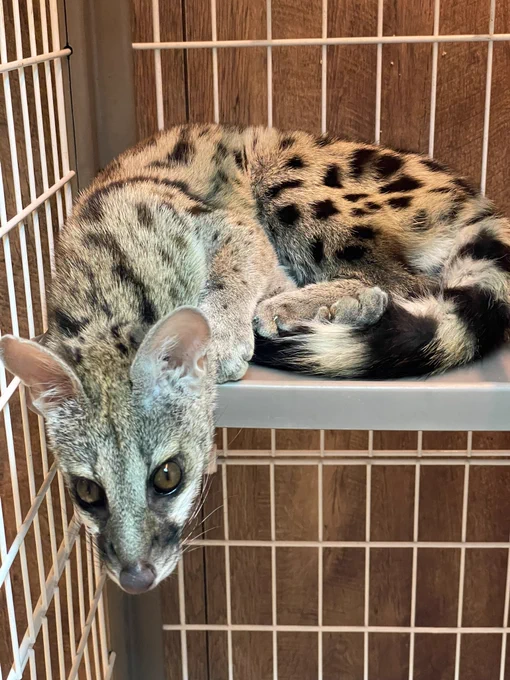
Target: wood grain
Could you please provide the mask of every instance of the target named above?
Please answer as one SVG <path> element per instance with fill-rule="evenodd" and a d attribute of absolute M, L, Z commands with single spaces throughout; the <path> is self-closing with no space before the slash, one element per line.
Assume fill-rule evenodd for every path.
<path fill-rule="evenodd" d="M 462 510 L 464 478 L 464 469 L 460 466 L 423 466 L 420 471 L 420 489 L 418 537 L 420 541 L 456 541 L 461 540 Z"/>
<path fill-rule="evenodd" d="M 370 625 L 385 626 L 410 626 L 411 602 L 412 550 L 405 548 L 375 548 L 371 550 L 370 565 L 370 592 L 369 621 Z"/>
<path fill-rule="evenodd" d="M 366 521 L 365 515 L 366 499 L 366 468 L 362 466 L 323 466 L 323 519 L 324 523 L 323 538 L 328 541 L 337 540 L 364 540 Z"/>
<path fill-rule="evenodd" d="M 467 521 L 467 541 L 508 541 L 508 517 L 510 517 L 510 496 L 508 492 L 510 481 L 510 469 L 506 467 L 499 467 L 473 466 L 470 473 L 470 480 Z"/>
<path fill-rule="evenodd" d="M 464 602 L 463 611 L 463 625 L 471 627 L 505 626 L 504 613 L 505 590 L 508 555 L 508 550 L 498 550 L 468 549 L 466 553 Z"/>
<path fill-rule="evenodd" d="M 255 548 L 247 547 L 232 547 L 230 551 L 231 574 L 232 620 L 233 624 L 272 625 L 271 568 L 271 549 L 260 547 Z"/>
<path fill-rule="evenodd" d="M 323 678 L 338 678 L 342 680 L 358 680 L 363 677 L 364 661 L 364 642 L 363 635 L 359 634 L 325 633 L 323 636 Z"/>
<path fill-rule="evenodd" d="M 279 633 L 277 638 L 278 646 L 278 680 L 310 680 L 318 675 L 317 663 L 317 634 L 313 633 Z"/>
<path fill-rule="evenodd" d="M 404 634 L 397 634 L 377 633 L 369 636 L 369 674 L 376 674 L 377 680 L 407 680 L 409 676 L 409 636 Z"/>
<path fill-rule="evenodd" d="M 234 677 L 244 680 L 273 680 L 273 662 L 272 633 L 257 633 L 235 632 L 232 637 Z"/>
<path fill-rule="evenodd" d="M 277 612 L 277 622 L 281 625 L 318 625 L 318 551 L 313 548 L 276 548 Z M 288 578 L 291 573 L 293 578 Z"/>
<path fill-rule="evenodd" d="M 271 540 L 270 521 L 270 504 L 269 471 L 268 466 L 235 466 L 228 469 L 227 475 L 228 479 L 228 493 L 230 538 L 241 540 Z"/>
<path fill-rule="evenodd" d="M 371 534 L 371 540 L 384 541 L 408 541 L 413 539 L 413 522 L 414 500 L 415 470 L 414 466 L 374 466 L 372 473 Z"/>
<path fill-rule="evenodd" d="M 365 550 L 356 548 L 324 548 L 323 553 L 323 625 L 364 625 L 365 580 Z"/>
<path fill-rule="evenodd" d="M 416 634 L 415 639 L 415 649 L 414 680 L 430 680 L 432 677 L 435 680 L 454 680 L 455 666 L 455 657 L 456 637 L 453 635 Z"/>
<path fill-rule="evenodd" d="M 318 468 L 310 466 L 275 466 L 275 502 L 276 540 L 318 540 Z"/>
<path fill-rule="evenodd" d="M 458 601 L 458 588 L 460 564 L 460 551 L 453 549 L 434 549 L 418 549 L 416 613 L 416 626 L 444 627 L 455 626 L 457 621 Z"/>

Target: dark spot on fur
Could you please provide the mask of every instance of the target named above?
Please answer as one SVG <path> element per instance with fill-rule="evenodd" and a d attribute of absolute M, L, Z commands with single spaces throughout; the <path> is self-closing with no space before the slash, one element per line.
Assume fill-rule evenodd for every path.
<path fill-rule="evenodd" d="M 140 203 L 136 205 L 138 221 L 142 227 L 150 229 L 153 228 L 153 224 L 151 211 L 145 203 Z"/>
<path fill-rule="evenodd" d="M 409 192 L 419 188 L 422 186 L 422 182 L 414 178 L 407 175 L 403 175 L 403 176 L 393 182 L 385 185 L 380 188 L 380 192 L 384 193 Z"/>
<path fill-rule="evenodd" d="M 218 170 L 215 180 L 223 184 L 228 182 L 228 178 L 226 174 L 223 170 Z"/>
<path fill-rule="evenodd" d="M 350 202 L 357 202 L 362 199 L 368 198 L 368 194 L 360 193 L 355 193 L 353 194 L 347 194 L 343 196 L 344 199 Z"/>
<path fill-rule="evenodd" d="M 491 207 L 487 207 L 482 209 L 472 217 L 465 222 L 465 226 L 470 226 L 479 222 L 480 222 L 489 217 L 493 217 L 495 213 L 494 209 Z"/>
<path fill-rule="evenodd" d="M 412 201 L 412 196 L 402 196 L 398 197 L 392 198 L 388 200 L 388 205 L 393 208 L 398 210 L 409 207 Z"/>
<path fill-rule="evenodd" d="M 402 159 L 400 157 L 390 154 L 381 154 L 375 161 L 374 166 L 377 173 L 380 178 L 388 177 L 392 175 L 398 171 L 401 167 L 403 163 Z"/>
<path fill-rule="evenodd" d="M 355 208 L 351 210 L 351 216 L 354 217 L 361 217 L 367 215 L 368 213 L 367 211 L 361 208 Z"/>
<path fill-rule="evenodd" d="M 425 231 L 431 228 L 432 224 L 429 216 L 426 210 L 423 209 L 416 212 L 412 219 L 411 224 L 411 229 L 415 231 Z"/>
<path fill-rule="evenodd" d="M 336 251 L 335 255 L 337 259 L 347 261 L 355 261 L 360 259 L 364 256 L 366 252 L 366 248 L 362 246 L 358 245 L 350 245 L 343 249 L 340 249 Z"/>
<path fill-rule="evenodd" d="M 370 162 L 375 154 L 376 153 L 374 149 L 366 148 L 361 148 L 356 150 L 352 153 L 350 163 L 351 173 L 353 177 L 358 178 L 362 176 L 364 172 L 366 167 Z"/>
<path fill-rule="evenodd" d="M 457 202 L 454 202 L 441 214 L 439 219 L 443 222 L 448 223 L 453 222 L 458 216 L 463 206 Z"/>
<path fill-rule="evenodd" d="M 272 186 L 268 188 L 267 192 L 267 196 L 271 199 L 276 198 L 279 194 L 285 190 L 290 189 L 298 188 L 303 185 L 303 181 L 298 179 L 294 180 L 288 180 Z"/>
<path fill-rule="evenodd" d="M 221 277 L 217 275 L 213 275 L 207 282 L 206 286 L 209 291 L 220 291 L 225 289 L 225 283 Z"/>
<path fill-rule="evenodd" d="M 183 133 L 180 139 L 176 143 L 171 153 L 168 154 L 167 159 L 168 164 L 172 165 L 175 164 L 189 164 L 195 153 L 195 146 L 188 140 L 187 135 Z"/>
<path fill-rule="evenodd" d="M 228 309 L 228 303 L 223 303 L 223 305 L 222 305 L 224 310 Z"/>
<path fill-rule="evenodd" d="M 73 352 L 74 356 L 74 362 L 75 364 L 79 364 L 81 363 L 83 358 L 81 350 L 78 348 L 74 348 Z"/>
<path fill-rule="evenodd" d="M 375 232 L 372 226 L 364 225 L 358 225 L 351 230 L 352 235 L 357 238 L 368 240 L 372 240 L 375 236 Z"/>
<path fill-rule="evenodd" d="M 510 247 L 506 245 L 487 231 L 486 229 L 482 229 L 476 237 L 469 243 L 463 246 L 459 251 L 459 257 L 469 256 L 476 260 L 488 260 L 493 261 L 498 268 L 506 272 L 510 272 Z"/>
<path fill-rule="evenodd" d="M 221 234 L 217 231 L 213 234 L 212 238 L 213 242 L 218 240 L 220 235 Z"/>
<path fill-rule="evenodd" d="M 110 328 L 112 336 L 118 339 L 119 337 L 120 339 L 120 325 L 118 324 L 116 324 Z"/>
<path fill-rule="evenodd" d="M 195 216 L 202 214 L 210 213 L 211 211 L 210 209 L 200 205 L 194 205 L 187 209 L 187 212 L 192 215 Z"/>
<path fill-rule="evenodd" d="M 311 252 L 313 259 L 316 264 L 320 264 L 324 257 L 324 243 L 322 239 L 318 238 L 311 242 L 310 246 Z"/>
<path fill-rule="evenodd" d="M 449 172 L 446 166 L 431 158 L 425 158 L 421 159 L 421 163 L 425 166 L 430 170 L 434 172 L 442 172 L 447 173 Z"/>
<path fill-rule="evenodd" d="M 240 270 L 238 266 L 234 266 L 233 265 L 232 270 L 235 273 L 239 273 L 240 271 Z"/>
<path fill-rule="evenodd" d="M 128 338 L 130 346 L 133 350 L 137 350 L 141 344 L 141 340 L 134 335 L 133 333 L 130 333 Z"/>
<path fill-rule="evenodd" d="M 86 316 L 80 319 L 74 317 L 60 309 L 56 308 L 54 311 L 54 318 L 61 332 L 68 337 L 75 337 L 91 322 Z"/>
<path fill-rule="evenodd" d="M 340 169 L 337 165 L 333 164 L 328 167 L 324 176 L 323 184 L 327 186 L 333 188 L 342 188 L 341 177 L 341 173 Z"/>
<path fill-rule="evenodd" d="M 277 217 L 279 221 L 285 224 L 290 226 L 294 225 L 301 215 L 299 208 L 294 204 L 289 204 L 282 207 L 277 210 Z"/>
<path fill-rule="evenodd" d="M 340 212 L 338 208 L 335 205 L 330 199 L 326 199 L 326 200 L 315 202 L 312 206 L 314 214 L 317 219 L 326 219 Z"/>
<path fill-rule="evenodd" d="M 377 203 L 371 202 L 367 202 L 365 205 L 365 207 L 370 209 L 372 211 L 377 211 L 381 209 L 381 205 Z"/>
<path fill-rule="evenodd" d="M 232 236 L 230 235 L 224 239 L 223 245 L 225 245 L 225 246 L 230 244 L 232 240 Z"/>
<path fill-rule="evenodd" d="M 214 154 L 213 159 L 216 163 L 220 163 L 227 158 L 228 154 L 228 150 L 226 146 L 221 142 L 219 142 L 217 146 Z"/>
<path fill-rule="evenodd" d="M 115 344 L 115 346 L 118 351 L 125 356 L 129 355 L 129 351 L 127 347 L 124 343 L 120 342 L 119 342 Z"/>
<path fill-rule="evenodd" d="M 449 193 L 453 191 L 453 187 L 444 186 L 440 186 L 442 187 L 437 187 L 429 190 L 430 193 L 437 193 L 444 194 Z"/>
<path fill-rule="evenodd" d="M 293 137 L 287 136 L 280 140 L 279 146 L 281 150 L 284 150 L 290 147 L 295 144 L 295 140 Z"/>
<path fill-rule="evenodd" d="M 462 178 L 457 178 L 453 180 L 456 185 L 465 191 L 467 195 L 472 196 L 477 196 L 478 192 L 468 181 Z"/>
<path fill-rule="evenodd" d="M 316 146 L 322 148 L 330 145 L 337 141 L 337 140 L 328 134 L 324 133 L 317 137 L 316 136 L 315 142 Z"/>
<path fill-rule="evenodd" d="M 302 158 L 296 155 L 286 161 L 285 166 L 291 169 L 300 169 L 305 167 L 305 163 Z"/>

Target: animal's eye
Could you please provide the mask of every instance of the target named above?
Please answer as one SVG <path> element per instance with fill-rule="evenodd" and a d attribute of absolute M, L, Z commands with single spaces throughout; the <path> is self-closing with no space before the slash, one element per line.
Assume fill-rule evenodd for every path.
<path fill-rule="evenodd" d="M 76 481 L 75 488 L 78 498 L 84 505 L 98 507 L 104 506 L 105 501 L 105 491 L 95 482 L 85 478 L 80 478 Z"/>
<path fill-rule="evenodd" d="M 156 469 L 152 477 L 152 483 L 155 491 L 159 494 L 169 494 L 175 491 L 179 486 L 182 480 L 182 471 L 179 465 L 173 460 L 169 460 Z"/>

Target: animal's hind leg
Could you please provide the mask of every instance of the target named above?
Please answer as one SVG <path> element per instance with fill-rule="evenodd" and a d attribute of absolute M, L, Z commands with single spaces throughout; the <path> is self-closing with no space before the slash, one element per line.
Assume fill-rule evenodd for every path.
<path fill-rule="evenodd" d="M 308 322 L 316 321 L 323 322 L 341 323 L 358 328 L 364 328 L 374 324 L 381 318 L 388 304 L 388 294 L 378 287 L 370 286 L 357 279 L 342 279 L 334 281 L 310 285 L 303 288 L 279 294 L 263 301 L 257 307 L 254 322 L 255 329 L 260 335 L 269 338 L 297 330 Z"/>

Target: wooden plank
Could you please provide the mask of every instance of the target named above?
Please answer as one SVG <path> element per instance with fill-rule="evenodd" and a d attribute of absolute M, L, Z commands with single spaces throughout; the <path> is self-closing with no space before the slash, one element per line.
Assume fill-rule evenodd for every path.
<path fill-rule="evenodd" d="M 325 633 L 323 636 L 323 678 L 338 678 L 342 680 L 358 680 L 363 677 L 364 659 L 364 640 L 363 635 L 347 633 L 343 634 L 331 633 Z"/>
<path fill-rule="evenodd" d="M 276 540 L 318 540 L 318 469 L 310 466 L 275 466 L 275 500 Z"/>
<path fill-rule="evenodd" d="M 471 468 L 470 475 L 467 524 L 467 541 L 508 541 L 508 519 L 510 515 L 510 496 L 508 492 L 510 485 L 510 468 L 506 467 L 475 466 Z"/>
<path fill-rule="evenodd" d="M 233 624 L 271 625 L 272 621 L 271 572 L 271 548 L 230 547 L 231 575 L 232 619 Z"/>
<path fill-rule="evenodd" d="M 416 610 L 416 625 L 423 627 L 453 627 L 457 625 L 458 598 L 458 590 L 460 563 L 460 551 L 455 549 L 435 549 L 418 549 Z"/>
<path fill-rule="evenodd" d="M 325 541 L 342 540 L 365 540 L 365 532 L 366 520 L 365 516 L 366 500 L 366 468 L 362 466 L 328 466 L 323 467 L 323 519 L 324 523 L 323 536 Z"/>
<path fill-rule="evenodd" d="M 214 120 L 213 93 L 213 78 L 212 51 L 203 49 L 187 50 L 185 54 L 185 66 L 187 74 L 188 114 L 190 122 L 209 122 Z M 185 0 L 184 5 L 185 15 L 184 19 L 186 41 L 212 40 L 211 27 L 211 3 L 207 0 Z"/>
<path fill-rule="evenodd" d="M 488 634 L 470 634 L 468 638 L 464 637 L 461 649 L 460 678 L 463 680 L 480 680 L 480 663 L 483 659 L 483 676 L 484 680 L 499 680 L 500 676 L 501 640 L 501 636 Z"/>
<path fill-rule="evenodd" d="M 318 625 L 318 551 L 313 548 L 276 548 L 276 559 L 277 571 L 276 576 L 277 588 L 277 623 L 281 625 Z M 291 573 L 293 578 L 288 578 Z"/>
<path fill-rule="evenodd" d="M 310 680 L 318 676 L 317 657 L 317 633 L 299 633 L 279 633 L 277 638 L 278 642 L 278 680 Z"/>
<path fill-rule="evenodd" d="M 404 634 L 399 634 L 377 633 L 369 636 L 369 677 L 376 673 L 377 680 L 408 680 L 409 676 L 409 636 Z"/>
<path fill-rule="evenodd" d="M 270 497 L 269 468 L 265 466 L 233 466 L 227 470 L 228 484 L 229 526 L 231 539 L 240 540 L 271 540 L 270 521 Z"/>
<path fill-rule="evenodd" d="M 222 122 L 247 125 L 252 124 L 267 124 L 267 52 L 264 48 L 219 49 L 218 58 L 219 92 L 220 104 L 220 118 Z M 266 39 L 266 0 L 219 0 L 217 7 L 218 40 L 244 39 Z"/>
<path fill-rule="evenodd" d="M 267 633 L 235 632 L 232 637 L 233 655 L 233 667 L 234 677 L 244 680 L 273 680 L 273 662 L 272 633 Z"/>
<path fill-rule="evenodd" d="M 415 637 L 415 645 L 414 680 L 430 680 L 432 677 L 435 680 L 454 680 L 455 666 L 455 655 L 456 639 L 455 635 L 441 634 L 443 635 L 425 634 L 417 634 Z"/>
<path fill-rule="evenodd" d="M 430 96 L 432 65 L 432 45 L 408 45 L 383 45 L 381 117 L 381 142 L 392 147 L 427 152 L 429 137 Z M 433 18 L 434 4 L 433 0 L 426 0 L 420 3 L 385 3 L 383 16 L 384 20 L 383 31 L 384 35 L 429 34 L 433 33 Z"/>
<path fill-rule="evenodd" d="M 377 465 L 372 470 L 371 536 L 371 540 L 386 541 L 406 541 L 413 540 L 413 523 L 414 501 L 415 470 L 414 466 L 381 466 Z"/>
<path fill-rule="evenodd" d="M 464 470 L 463 466 L 422 466 L 420 472 L 420 491 L 418 536 L 420 541 L 461 541 L 462 508 L 463 500 Z"/>
<path fill-rule="evenodd" d="M 323 625 L 364 625 L 365 578 L 365 550 L 356 548 L 324 548 L 323 553 Z"/>
<path fill-rule="evenodd" d="M 369 621 L 370 625 L 383 626 L 410 626 L 412 563 L 412 550 L 407 548 L 372 548 L 370 562 L 370 602 Z"/>
<path fill-rule="evenodd" d="M 504 605 L 505 597 L 508 550 L 490 549 L 468 549 L 466 553 L 463 622 L 463 626 L 479 627 L 504 626 Z"/>

